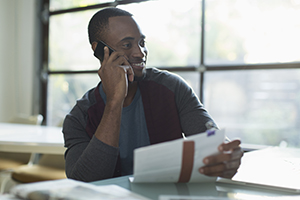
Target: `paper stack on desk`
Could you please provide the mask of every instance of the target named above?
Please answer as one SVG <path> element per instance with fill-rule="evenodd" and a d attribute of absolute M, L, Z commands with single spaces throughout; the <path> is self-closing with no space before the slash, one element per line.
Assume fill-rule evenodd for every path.
<path fill-rule="evenodd" d="M 110 200 L 120 200 L 118 199 L 127 200 L 149 200 L 149 199 L 140 195 L 123 188 L 117 185 L 109 185 L 97 186 L 92 184 L 74 180 L 68 179 L 60 179 L 62 180 L 57 180 L 37 182 L 33 183 L 21 184 L 13 187 L 10 192 L 10 196 L 5 196 L 5 199 L 18 199 L 41 200 L 59 200 L 63 199 L 74 200 L 97 200 L 101 199 Z"/>
<path fill-rule="evenodd" d="M 172 141 L 162 143 L 139 148 L 134 151 L 134 177 L 133 182 L 170 182 L 174 183 L 179 182 L 208 182 L 215 181 L 216 177 L 210 177 L 200 174 L 198 170 L 200 167 L 204 166 L 203 159 L 207 156 L 218 153 L 218 146 L 223 142 L 225 137 L 224 130 L 208 130 L 208 131 L 187 137 L 186 139 L 179 139 Z"/>

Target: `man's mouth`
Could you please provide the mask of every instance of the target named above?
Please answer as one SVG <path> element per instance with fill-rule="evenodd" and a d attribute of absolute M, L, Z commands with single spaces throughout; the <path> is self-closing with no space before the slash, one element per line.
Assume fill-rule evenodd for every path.
<path fill-rule="evenodd" d="M 132 67 L 133 68 L 137 69 L 141 69 L 145 68 L 145 62 L 143 61 L 144 62 L 134 63 L 130 63 Z"/>

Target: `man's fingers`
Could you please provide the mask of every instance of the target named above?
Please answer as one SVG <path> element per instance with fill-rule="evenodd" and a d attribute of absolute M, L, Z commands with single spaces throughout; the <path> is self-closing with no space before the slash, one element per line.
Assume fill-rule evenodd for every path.
<path fill-rule="evenodd" d="M 232 152 L 231 156 L 231 160 L 234 160 L 242 158 L 244 154 L 244 152 L 240 146 L 239 148 L 237 148 Z"/>
<path fill-rule="evenodd" d="M 131 66 L 130 67 L 128 71 L 127 69 L 128 80 L 131 82 L 135 81 L 134 80 L 134 72 Z"/>
<path fill-rule="evenodd" d="M 207 165 L 211 165 L 224 162 L 229 162 L 227 161 L 239 159 L 243 156 L 243 152 L 241 148 L 242 147 L 237 147 L 239 148 L 236 148 L 230 152 L 224 152 L 216 155 L 210 156 L 207 157 L 203 159 L 203 163 Z"/>
<path fill-rule="evenodd" d="M 219 151 L 229 151 L 235 148 L 240 147 L 238 146 L 242 143 L 241 142 L 240 140 L 234 140 L 232 141 L 227 143 L 223 143 L 218 147 Z"/>
<path fill-rule="evenodd" d="M 236 173 L 238 168 L 240 165 L 240 160 L 235 160 L 233 161 L 225 162 L 221 163 L 211 166 L 205 166 L 200 168 L 199 171 L 201 173 L 208 176 L 217 176 L 230 178 Z"/>
<path fill-rule="evenodd" d="M 239 140 L 235 140 L 228 143 L 224 143 L 219 146 L 218 148 L 219 150 L 219 154 L 206 157 L 203 159 L 204 167 L 199 168 L 199 172 L 205 175 L 210 176 L 216 176 L 228 178 L 232 178 L 237 171 L 241 163 L 241 159 L 243 155 L 243 151 L 241 147 L 240 148 L 241 141 Z"/>
<path fill-rule="evenodd" d="M 206 165 L 211 165 L 224 162 L 225 161 L 227 161 L 231 159 L 231 155 L 229 154 L 222 154 L 224 153 L 212 156 L 209 156 L 203 159 L 203 163 Z"/>
<path fill-rule="evenodd" d="M 240 148 L 241 141 L 239 140 L 234 140 L 228 143 L 223 143 L 218 147 L 220 152 L 219 154 L 211 156 L 204 158 L 203 163 L 207 165 L 211 165 L 232 160 L 240 159 L 243 155 L 243 151 L 241 147 Z"/>
<path fill-rule="evenodd" d="M 240 160 L 232 160 L 234 161 L 223 162 L 215 165 L 205 166 L 200 168 L 199 171 L 202 173 L 207 174 L 211 174 L 220 172 L 228 170 L 237 170 L 241 163 Z"/>
<path fill-rule="evenodd" d="M 105 46 L 104 49 L 104 54 L 103 61 L 106 61 L 108 59 L 109 55 L 109 50 L 107 46 Z"/>
<path fill-rule="evenodd" d="M 207 176 L 219 177 L 228 178 L 232 178 L 237 172 L 237 170 L 225 170 L 227 171 L 219 172 L 208 175 Z"/>
<path fill-rule="evenodd" d="M 224 165 L 226 170 L 233 169 L 237 169 L 240 165 L 241 164 L 240 160 L 232 160 L 234 161 L 224 162 Z"/>
<path fill-rule="evenodd" d="M 134 72 L 131 66 L 129 65 L 120 65 L 119 67 L 123 68 L 125 72 L 127 75 L 129 81 L 132 82 L 134 79 Z"/>

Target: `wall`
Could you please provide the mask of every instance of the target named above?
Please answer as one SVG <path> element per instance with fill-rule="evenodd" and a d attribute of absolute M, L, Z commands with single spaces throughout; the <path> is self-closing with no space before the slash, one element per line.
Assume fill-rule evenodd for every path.
<path fill-rule="evenodd" d="M 37 59 L 36 36 L 37 30 L 36 25 L 37 23 L 36 0 L 0 0 L 0 122 L 5 122 L 10 118 L 20 113 L 29 115 L 34 113 L 36 109 L 33 105 L 33 102 L 36 98 L 38 89 L 33 87 L 37 85 Z"/>

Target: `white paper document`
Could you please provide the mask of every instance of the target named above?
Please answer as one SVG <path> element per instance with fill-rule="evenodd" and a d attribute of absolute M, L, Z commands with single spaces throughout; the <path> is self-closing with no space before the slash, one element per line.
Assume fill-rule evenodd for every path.
<path fill-rule="evenodd" d="M 204 166 L 203 159 L 208 156 L 218 153 L 218 146 L 224 141 L 225 135 L 224 130 L 208 130 L 206 132 L 190 136 L 185 139 L 179 139 L 171 141 L 139 148 L 134 151 L 134 177 L 133 182 L 170 182 L 174 183 L 179 182 L 208 182 L 215 181 L 216 177 L 210 177 L 200 174 L 198 170 L 200 167 Z"/>
<path fill-rule="evenodd" d="M 121 187 L 117 185 L 110 185 L 98 186 L 83 182 L 69 179 L 62 179 L 60 180 L 46 181 L 33 183 L 21 184 L 16 186 L 11 189 L 10 194 L 16 197 L 21 199 L 40 200 L 58 200 L 62 199 L 75 200 L 87 200 L 85 199 L 94 200 L 110 200 L 120 200 L 118 199 L 127 200 L 150 200 L 147 198 L 142 196 Z"/>

